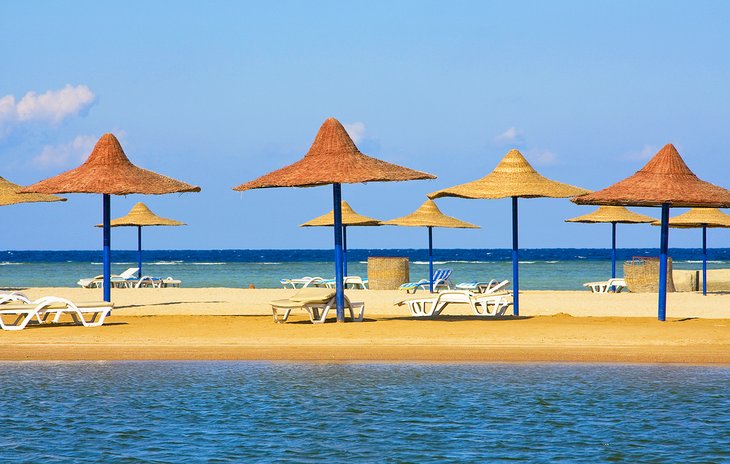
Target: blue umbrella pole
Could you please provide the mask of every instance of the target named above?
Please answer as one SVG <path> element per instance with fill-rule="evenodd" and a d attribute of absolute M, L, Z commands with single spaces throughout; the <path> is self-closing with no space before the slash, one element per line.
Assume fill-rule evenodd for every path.
<path fill-rule="evenodd" d="M 335 258 L 335 274 L 336 296 L 336 316 L 338 322 L 344 322 L 344 301 L 343 278 L 343 234 L 341 204 L 341 184 L 335 183 L 333 187 L 334 215 L 334 226 Z"/>
<path fill-rule="evenodd" d="M 432 233 L 433 227 L 428 225 L 428 233 L 429 255 L 429 291 L 433 294 L 433 240 Z"/>
<path fill-rule="evenodd" d="M 348 275 L 347 266 L 347 226 L 343 224 L 342 228 L 343 244 L 343 276 L 347 276 Z"/>
<path fill-rule="evenodd" d="M 611 278 L 616 278 L 616 222 L 612 222 L 612 267 Z"/>
<path fill-rule="evenodd" d="M 104 301 L 111 302 L 111 252 L 110 245 L 111 237 L 110 216 L 110 194 L 103 194 L 103 297 Z"/>
<path fill-rule="evenodd" d="M 142 279 L 141 278 L 142 276 L 142 227 L 137 225 L 138 229 L 138 278 Z"/>
<path fill-rule="evenodd" d="M 668 244 L 669 226 L 668 228 L 669 216 L 669 203 L 663 203 L 661 213 L 661 227 L 660 250 L 659 286 L 658 305 L 658 321 L 665 321 L 666 317 L 667 267 Z"/>
<path fill-rule="evenodd" d="M 518 197 L 512 197 L 512 252 L 513 274 L 513 316 L 519 316 L 519 277 L 518 238 Z"/>
<path fill-rule="evenodd" d="M 702 236 L 703 258 L 703 264 L 702 269 L 703 277 L 703 286 L 702 290 L 704 295 L 706 296 L 707 290 L 707 227 L 703 225 L 702 230 Z"/>

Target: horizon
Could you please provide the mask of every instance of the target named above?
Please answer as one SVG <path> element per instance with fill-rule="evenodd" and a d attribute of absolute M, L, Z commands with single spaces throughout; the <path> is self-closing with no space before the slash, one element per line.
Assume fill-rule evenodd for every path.
<path fill-rule="evenodd" d="M 591 189 L 601 189 L 636 172 L 666 143 L 674 143 L 688 165 L 701 179 L 727 188 L 730 163 L 727 132 L 730 67 L 730 31 L 724 26 L 730 3 L 620 2 L 597 4 L 574 1 L 497 3 L 461 2 L 445 8 L 440 2 L 418 2 L 343 4 L 335 2 L 256 4 L 178 2 L 173 12 L 163 4 L 131 2 L 123 10 L 91 2 L 54 3 L 28 2 L 1 5 L 0 36 L 6 44 L 4 80 L 0 90 L 0 154 L 4 167 L 0 176 L 24 186 L 81 165 L 102 133 L 114 132 L 133 164 L 201 187 L 203 192 L 181 195 L 112 197 L 112 219 L 123 215 L 140 200 L 156 214 L 188 223 L 177 230 L 143 231 L 144 250 L 331 250 L 331 228 L 299 228 L 299 224 L 332 210 L 331 187 L 235 192 L 232 187 L 301 159 L 327 116 L 340 119 L 362 153 L 438 176 L 434 181 L 343 184 L 343 196 L 359 214 L 385 220 L 411 213 L 426 199 L 425 194 L 486 176 L 512 147 L 520 150 L 539 173 L 551 179 Z M 5 233 L 1 243 L 11 251 L 93 251 L 101 248 L 101 195 L 71 195 L 63 203 L 13 205 L 1 210 L 14 229 Z M 610 226 L 562 222 L 595 209 L 574 205 L 567 199 L 521 199 L 520 203 L 520 249 L 610 249 Z M 511 243 L 510 200 L 480 201 L 445 198 L 436 202 L 444 213 L 478 225 L 480 230 L 434 230 L 434 249 L 508 249 Z M 355 249 L 423 249 L 427 244 L 425 229 L 404 227 L 359 229 L 348 227 L 348 244 Z M 649 226 L 619 225 L 617 248 L 659 248 L 659 229 Z M 670 250 L 700 248 L 700 230 L 670 230 Z M 136 248 L 136 231 L 113 230 L 112 251 Z M 709 249 L 730 247 L 728 231 L 707 231 Z M 630 208 L 658 218 L 659 208 Z M 677 207 L 670 216 L 687 211 Z"/>

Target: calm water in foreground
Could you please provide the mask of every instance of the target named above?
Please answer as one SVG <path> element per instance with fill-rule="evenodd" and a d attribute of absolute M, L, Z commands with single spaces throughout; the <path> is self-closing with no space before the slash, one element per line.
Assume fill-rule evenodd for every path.
<path fill-rule="evenodd" d="M 693 462 L 730 463 L 730 368 L 629 365 L 484 364 L 308 364 L 241 362 L 123 362 L 9 363 L 0 363 L 0 381 L 4 392 L 0 399 L 0 462 L 317 462 L 497 462 Z"/>

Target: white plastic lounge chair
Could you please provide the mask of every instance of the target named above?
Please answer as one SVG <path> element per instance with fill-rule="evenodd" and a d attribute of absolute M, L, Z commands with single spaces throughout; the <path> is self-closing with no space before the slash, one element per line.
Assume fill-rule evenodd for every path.
<path fill-rule="evenodd" d="M 127 270 L 118 275 L 114 274 L 110 276 L 112 287 L 119 288 L 131 288 L 137 280 L 135 275 L 139 270 L 139 268 L 128 268 Z M 98 275 L 92 278 L 84 278 L 79 280 L 77 284 L 85 288 L 101 288 L 103 285 L 103 275 Z"/>
<path fill-rule="evenodd" d="M 475 315 L 480 316 L 502 316 L 511 304 L 510 293 L 505 292 L 498 294 L 476 294 L 468 291 L 460 290 L 449 290 L 441 292 L 436 296 L 417 298 L 412 298 L 400 301 L 397 305 L 407 305 L 413 317 L 435 317 L 441 314 L 448 305 L 454 303 L 469 304 Z"/>
<path fill-rule="evenodd" d="M 308 314 L 311 322 L 316 324 L 325 322 L 327 316 L 330 310 L 336 308 L 336 298 L 334 289 L 318 288 L 306 288 L 302 289 L 290 298 L 272 301 L 271 303 L 274 321 L 278 323 L 285 322 L 293 309 L 304 309 Z M 345 308 L 349 310 L 351 320 L 359 322 L 363 321 L 364 311 L 364 303 L 360 302 L 351 302 L 347 296 L 345 296 Z M 283 314 L 278 313 L 283 310 Z"/>
<path fill-rule="evenodd" d="M 478 293 L 488 294 L 503 290 L 509 283 L 509 280 L 498 281 L 495 279 L 493 279 L 488 282 L 475 281 L 469 282 L 463 282 L 456 285 L 455 288 L 459 290 L 466 290 Z"/>
<path fill-rule="evenodd" d="M 22 292 L 13 291 L 11 292 L 0 292 L 0 304 L 10 303 L 15 302 L 21 302 L 30 303 L 30 299 Z"/>
<path fill-rule="evenodd" d="M 363 279 L 359 276 L 345 276 L 343 280 L 344 288 L 351 289 L 367 289 L 368 278 Z M 330 288 L 335 288 L 336 279 L 328 279 L 324 281 L 325 287 Z"/>
<path fill-rule="evenodd" d="M 280 279 L 280 282 L 284 288 L 290 288 L 297 289 L 309 287 L 322 287 L 326 286 L 324 278 L 318 277 L 314 277 L 304 276 L 306 277 L 291 279 Z"/>
<path fill-rule="evenodd" d="M 64 313 L 70 314 L 75 323 L 86 327 L 101 326 L 113 307 L 113 303 L 105 302 L 75 302 L 62 298 L 50 296 L 41 298 L 29 303 L 9 303 L 0 306 L 0 327 L 5 330 L 22 330 L 35 316 L 39 323 L 47 322 L 48 318 L 53 315 L 52 322 L 57 323 Z M 6 319 L 10 316 L 16 318 L 10 322 Z"/>
<path fill-rule="evenodd" d="M 148 276 L 143 276 L 134 284 L 134 288 L 152 288 L 175 287 L 181 287 L 181 280 L 175 279 L 171 277 L 163 278 Z"/>
<path fill-rule="evenodd" d="M 443 269 L 437 269 L 433 274 L 433 289 L 437 290 L 440 288 L 444 288 L 450 291 L 452 284 L 450 280 L 450 276 L 453 271 L 447 267 Z M 400 290 L 404 290 L 408 293 L 415 293 L 418 289 L 429 290 L 429 279 L 422 279 L 417 282 L 411 282 L 402 284 L 399 288 Z"/>
<path fill-rule="evenodd" d="M 620 293 L 626 286 L 626 281 L 622 278 L 613 278 L 606 281 L 589 282 L 582 285 L 585 287 L 589 287 L 593 293 L 612 293 L 610 292 Z"/>

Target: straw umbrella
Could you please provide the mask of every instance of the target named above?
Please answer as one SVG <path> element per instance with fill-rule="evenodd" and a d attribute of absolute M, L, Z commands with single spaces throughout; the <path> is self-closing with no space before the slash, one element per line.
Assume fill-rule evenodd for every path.
<path fill-rule="evenodd" d="M 2 177 L 0 177 L 0 206 L 4 206 L 22 203 L 41 202 L 49 202 L 66 201 L 66 199 L 58 196 L 45 194 L 33 194 L 19 193 L 24 187 L 9 181 Z"/>
<path fill-rule="evenodd" d="M 154 214 L 143 202 L 138 202 L 132 208 L 128 214 L 122 217 L 110 221 L 110 227 L 122 227 L 126 226 L 133 227 L 137 227 L 138 249 L 138 277 L 142 278 L 142 227 L 153 226 L 182 226 L 187 224 L 180 221 L 161 217 Z M 103 224 L 97 224 L 96 227 L 103 227 Z"/>
<path fill-rule="evenodd" d="M 428 227 L 429 259 L 429 291 L 433 292 L 433 227 L 450 228 L 467 228 L 474 229 L 480 227 L 444 214 L 437 206 L 434 201 L 428 199 L 419 208 L 409 215 L 383 222 L 383 224 L 388 225 L 418 227 Z"/>
<path fill-rule="evenodd" d="M 702 267 L 703 283 L 703 295 L 706 295 L 707 291 L 707 228 L 730 228 L 730 216 L 715 208 L 694 208 L 686 212 L 675 217 L 669 219 L 669 228 L 702 228 L 702 247 L 703 263 Z M 654 221 L 651 225 L 658 226 L 662 224 L 658 221 Z"/>
<path fill-rule="evenodd" d="M 449 196 L 471 199 L 491 199 L 512 198 L 512 252 L 514 296 L 513 315 L 519 316 L 518 221 L 518 198 L 536 198 L 540 197 L 563 198 L 572 197 L 590 192 L 581 188 L 547 179 L 539 174 L 535 170 L 518 150 L 512 148 L 499 163 L 493 171 L 481 179 L 434 192 L 427 196 L 432 199 Z"/>
<path fill-rule="evenodd" d="M 406 168 L 364 155 L 357 148 L 339 121 L 330 117 L 322 125 L 310 149 L 302 159 L 290 165 L 238 186 L 233 190 L 241 191 L 258 188 L 289 187 L 308 187 L 333 184 L 335 263 L 337 318 L 338 322 L 344 320 L 344 307 L 342 245 L 341 184 L 386 181 L 400 181 L 436 178 L 430 174 Z"/>
<path fill-rule="evenodd" d="M 149 194 L 162 194 L 186 192 L 199 192 L 201 188 L 134 166 L 127 157 L 114 134 L 107 133 L 100 138 L 89 157 L 81 166 L 27 187 L 22 191 L 32 193 L 95 193 L 103 195 L 103 269 L 104 281 L 103 285 L 104 301 L 111 301 L 110 279 L 111 267 L 110 195 Z"/>
<path fill-rule="evenodd" d="M 343 200 L 341 203 L 342 225 L 343 247 L 343 275 L 347 277 L 347 226 L 380 226 L 381 222 L 375 219 L 364 216 L 357 213 L 353 210 L 347 202 Z M 334 226 L 334 210 L 300 225 L 300 227 L 330 227 Z"/>
<path fill-rule="evenodd" d="M 656 220 L 654 218 L 636 213 L 629 210 L 622 206 L 601 206 L 596 211 L 570 219 L 565 220 L 565 222 L 580 223 L 612 223 L 612 265 L 611 278 L 616 278 L 616 226 L 618 223 L 627 224 L 650 223 Z"/>
<path fill-rule="evenodd" d="M 631 176 L 604 189 L 573 199 L 576 204 L 639 206 L 661 207 L 660 259 L 658 301 L 658 319 L 662 321 L 666 320 L 666 290 L 667 268 L 669 207 L 714 207 L 719 208 L 730 207 L 730 191 L 699 179 L 688 167 L 673 145 L 667 144 L 640 170 Z"/>

